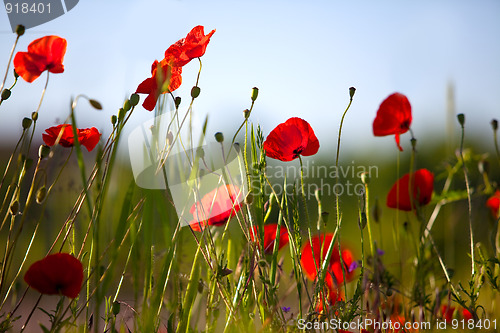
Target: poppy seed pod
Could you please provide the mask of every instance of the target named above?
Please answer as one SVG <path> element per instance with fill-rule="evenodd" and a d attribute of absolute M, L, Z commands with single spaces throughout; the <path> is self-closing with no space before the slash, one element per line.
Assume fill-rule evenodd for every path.
<path fill-rule="evenodd" d="M 492 127 L 495 132 L 498 128 L 498 121 L 495 119 L 494 118 L 491 122 Z"/>
<path fill-rule="evenodd" d="M 46 145 L 40 145 L 39 150 L 39 158 L 42 159 L 46 158 L 50 153 L 50 147 Z"/>
<path fill-rule="evenodd" d="M 258 96 L 259 90 L 257 87 L 253 87 L 252 90 L 252 91 L 251 99 L 254 103 L 255 101 L 256 100 Z"/>
<path fill-rule="evenodd" d="M 32 119 L 25 117 L 24 119 L 23 117 L 22 123 L 22 127 L 23 129 L 27 129 L 31 126 L 32 122 Z"/>
<path fill-rule="evenodd" d="M 218 133 L 214 133 L 216 134 L 214 135 L 217 142 L 222 143 L 224 141 L 224 137 L 222 132 L 216 132 Z"/>
<path fill-rule="evenodd" d="M 39 204 L 41 204 L 44 200 L 46 196 L 47 190 L 45 186 L 43 186 L 37 191 L 36 196 L 36 202 Z"/>
<path fill-rule="evenodd" d="M 19 37 L 20 36 L 24 35 L 25 31 L 25 27 L 22 25 L 17 25 L 16 29 L 16 33 Z"/>
<path fill-rule="evenodd" d="M 19 201 L 17 200 L 15 200 L 10 206 L 9 208 L 11 215 L 16 215 L 18 213 L 19 209 Z"/>
<path fill-rule="evenodd" d="M 118 117 L 117 119 L 117 115 L 112 115 L 111 117 L 111 121 L 112 125 L 115 125 L 117 121 Z"/>
<path fill-rule="evenodd" d="M 200 95 L 201 89 L 197 86 L 193 86 L 191 90 L 191 96 L 193 99 L 196 98 Z"/>
<path fill-rule="evenodd" d="M 130 99 L 130 103 L 132 106 L 136 106 L 139 103 L 140 99 L 139 95 L 135 93 L 133 93 L 132 95 L 131 93 Z"/>
<path fill-rule="evenodd" d="M 180 105 L 181 103 L 181 97 L 177 96 L 174 100 L 176 110 Z"/>
<path fill-rule="evenodd" d="M 349 90 L 350 99 L 352 100 L 355 93 L 356 89 L 355 87 L 350 87 Z"/>
<path fill-rule="evenodd" d="M 461 113 L 457 115 L 457 119 L 460 125 L 463 127 L 465 123 L 465 115 L 462 113 Z"/>
<path fill-rule="evenodd" d="M 11 95 L 11 90 L 9 89 L 4 89 L 1 94 L 1 100 L 7 100 Z"/>

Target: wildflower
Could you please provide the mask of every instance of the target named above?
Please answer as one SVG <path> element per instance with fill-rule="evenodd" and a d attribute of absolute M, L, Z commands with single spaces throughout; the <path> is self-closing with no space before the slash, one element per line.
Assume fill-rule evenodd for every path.
<path fill-rule="evenodd" d="M 335 286 L 327 284 L 326 287 L 326 294 L 325 296 L 323 292 L 320 292 L 318 300 L 318 302 L 315 308 L 316 312 L 320 313 L 325 312 L 327 313 L 330 312 L 330 306 L 334 306 L 337 301 L 341 301 L 342 297 L 340 293 L 338 293 L 337 289 Z M 325 299 L 326 301 L 326 306 L 325 303 Z"/>
<path fill-rule="evenodd" d="M 405 211 L 410 211 L 418 205 L 419 206 L 427 205 L 431 200 L 432 196 L 434 175 L 427 169 L 421 169 L 412 174 L 412 182 L 411 186 L 413 195 L 410 200 L 410 178 L 409 174 L 406 174 L 397 181 L 392 187 L 387 196 L 387 206 L 391 208 L 396 208 Z"/>
<path fill-rule="evenodd" d="M 27 52 L 18 52 L 14 59 L 14 64 L 15 72 L 26 81 L 31 83 L 41 75 L 46 70 L 52 73 L 60 73 L 64 72 L 64 67 L 62 63 L 65 55 L 67 45 L 67 41 L 63 38 L 56 36 L 46 36 L 35 40 L 29 44 Z"/>
<path fill-rule="evenodd" d="M 182 84 L 182 67 L 172 67 L 164 58 L 160 63 L 156 59 L 152 65 L 151 70 L 152 76 L 140 83 L 135 93 L 148 94 L 142 105 L 147 110 L 152 111 L 156 105 L 158 97 L 162 94 L 173 92 L 175 90 Z"/>
<path fill-rule="evenodd" d="M 272 254 L 276 238 L 277 224 L 265 224 L 264 227 L 264 252 L 267 254 Z M 285 228 L 280 228 L 280 235 L 278 249 L 279 250 L 289 242 L 289 236 Z M 257 234 L 257 230 L 255 226 L 250 232 L 250 237 L 252 241 L 255 241 L 254 235 L 258 237 Z"/>
<path fill-rule="evenodd" d="M 486 203 L 486 206 L 491 209 L 491 213 L 497 220 L 500 216 L 500 190 L 496 190 L 495 194 L 488 199 Z"/>
<path fill-rule="evenodd" d="M 43 259 L 32 264 L 29 268 L 24 277 L 25 282 L 32 288 L 43 294 L 52 295 L 56 295 L 60 294 L 72 298 L 76 298 L 80 291 L 83 280 L 83 269 L 82 264 L 77 258 L 65 253 L 58 253 L 47 256 Z"/>
<path fill-rule="evenodd" d="M 316 154 L 319 149 L 319 142 L 308 122 L 300 118 L 295 117 L 289 119 L 284 123 L 279 124 L 275 129 L 273 129 L 266 139 L 263 146 L 267 156 L 276 159 L 283 161 L 290 161 L 300 156 L 298 155 L 309 156 Z"/>
<path fill-rule="evenodd" d="M 200 231 L 207 225 L 220 226 L 225 224 L 230 218 L 234 217 L 241 207 L 241 204 L 244 199 L 242 193 L 238 187 L 234 185 L 227 185 L 219 187 L 204 195 L 201 200 L 194 203 L 189 211 L 193 216 L 193 220 L 188 223 L 194 231 Z"/>
<path fill-rule="evenodd" d="M 302 266 L 307 277 L 313 281 L 316 279 L 318 271 L 321 266 L 323 261 L 326 256 L 328 249 L 333 238 L 333 234 L 329 233 L 329 234 L 318 236 L 313 236 L 310 243 L 307 240 L 302 250 L 301 261 Z M 342 249 L 342 257 L 343 269 L 340 259 L 338 247 L 336 244 L 332 251 L 327 273 L 325 279 L 326 286 L 336 286 L 340 284 L 344 281 L 344 273 L 347 281 L 351 281 L 354 275 L 353 271 L 349 272 L 349 268 L 353 262 L 353 256 L 350 250 L 346 249 Z"/>
<path fill-rule="evenodd" d="M 204 54 L 211 37 L 215 33 L 215 29 L 206 35 L 204 33 L 204 27 L 200 25 L 195 27 L 188 33 L 186 37 L 178 41 L 169 47 L 165 52 L 165 60 L 172 66 L 177 67 L 181 67 L 189 63 L 192 59 L 202 57 Z"/>
<path fill-rule="evenodd" d="M 42 135 L 43 140 L 47 146 L 54 146 L 59 138 L 58 144 L 64 147 L 72 147 L 74 144 L 74 136 L 73 129 L 72 125 L 66 124 L 62 124 L 57 126 L 51 127 L 45 130 L 46 131 Z M 99 141 L 102 134 L 94 127 L 90 128 L 82 129 L 77 129 L 78 140 L 81 145 L 85 147 L 89 152 L 93 150 Z"/>
<path fill-rule="evenodd" d="M 282 307 L 282 311 L 285 313 L 286 313 L 290 312 L 291 308 L 292 307 L 284 307 L 286 306 Z"/>
<path fill-rule="evenodd" d="M 412 121 L 411 106 L 406 96 L 399 93 L 393 93 L 382 102 L 377 112 L 376 118 L 373 123 L 373 134 L 376 136 L 385 136 L 394 134 L 396 143 L 400 151 L 404 150 L 400 145 L 400 135 L 408 131 Z"/>

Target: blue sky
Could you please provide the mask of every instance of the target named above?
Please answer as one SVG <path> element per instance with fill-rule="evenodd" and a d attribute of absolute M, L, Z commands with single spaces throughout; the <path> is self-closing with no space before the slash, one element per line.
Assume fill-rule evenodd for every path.
<path fill-rule="evenodd" d="M 357 92 L 343 131 L 344 149 L 396 151 L 393 137 L 373 138 L 371 126 L 380 102 L 392 92 L 398 91 L 408 96 L 413 108 L 413 131 L 422 144 L 432 144 L 434 135 L 444 135 L 447 84 L 454 83 L 457 112 L 464 112 L 476 135 L 489 136 L 491 119 L 500 115 L 500 2 L 496 1 L 317 1 L 213 1 L 191 0 L 169 1 L 104 1 L 82 0 L 75 8 L 58 19 L 27 31 L 20 41 L 17 50 L 24 51 L 33 39 L 50 34 L 56 34 L 69 40 L 65 61 L 65 73 L 51 76 L 48 90 L 40 115 L 40 130 L 66 118 L 70 97 L 82 93 L 99 100 L 105 108 L 100 113 L 83 104 L 78 108 L 77 117 L 81 127 L 95 126 L 108 133 L 110 129 L 109 119 L 122 104 L 124 98 L 134 91 L 139 83 L 150 75 L 150 65 L 156 59 L 161 59 L 166 48 L 185 35 L 195 25 L 204 25 L 206 30 L 216 29 L 203 60 L 203 68 L 200 81 L 201 93 L 194 110 L 202 119 L 208 112 L 211 132 L 222 131 L 231 137 L 243 119 L 242 110 L 249 106 L 251 89 L 254 85 L 261 89 L 251 120 L 261 124 L 266 135 L 278 124 L 293 116 L 299 116 L 310 122 L 320 141 L 321 153 L 335 148 L 339 121 L 348 100 L 348 88 L 355 85 Z M 12 97 L 0 107 L 0 133 L 15 140 L 20 132 L 21 119 L 35 109 L 44 83 L 44 76 L 31 84 L 20 81 L 13 92 Z M 2 73 L 14 39 L 4 10 L 0 10 L 0 66 Z M 184 68 L 183 85 L 176 93 L 187 101 L 196 78 L 197 62 L 192 62 Z M 154 115 L 141 108 L 134 114 L 134 122 L 138 124 Z M 409 147 L 409 135 L 402 136 L 403 146 Z"/>

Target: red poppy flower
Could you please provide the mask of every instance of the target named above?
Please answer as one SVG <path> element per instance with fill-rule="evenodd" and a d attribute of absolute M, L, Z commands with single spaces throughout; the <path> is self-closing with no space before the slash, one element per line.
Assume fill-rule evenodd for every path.
<path fill-rule="evenodd" d="M 400 145 L 400 135 L 408 131 L 412 121 L 411 106 L 406 96 L 399 93 L 393 93 L 382 102 L 377 112 L 376 118 L 373 123 L 373 132 L 375 136 L 385 136 L 394 134 L 395 136 L 396 143 L 400 151 L 404 150 Z"/>
<path fill-rule="evenodd" d="M 467 322 L 471 319 L 473 319 L 473 317 L 470 311 L 464 308 L 462 311 L 462 316 Z"/>
<path fill-rule="evenodd" d="M 307 241 L 302 250 L 301 261 L 302 266 L 306 275 L 310 280 L 314 281 L 317 277 L 317 273 L 321 266 L 322 262 L 326 256 L 331 242 L 333 238 L 333 234 L 329 233 L 329 234 L 318 236 L 317 235 L 312 237 L 311 242 Z M 344 266 L 344 271 L 342 267 L 339 254 L 338 247 L 339 246 L 335 245 L 332 252 L 325 280 L 326 285 L 330 288 L 340 285 L 344 280 L 344 272 L 347 281 L 353 280 L 354 272 L 349 270 L 350 265 L 354 262 L 352 252 L 347 249 L 342 249 L 342 259 Z M 312 248 L 314 251 L 314 260 L 313 257 L 313 253 Z M 322 253 L 321 251 L 321 247 L 323 247 Z"/>
<path fill-rule="evenodd" d="M 427 205 L 431 200 L 432 196 L 434 175 L 427 169 L 421 169 L 412 174 L 412 178 L 413 198 L 410 200 L 410 178 L 409 174 L 406 174 L 397 181 L 392 187 L 387 196 L 387 206 L 391 208 L 396 208 L 405 211 L 410 211 L 416 207 L 416 202 L 420 206 Z"/>
<path fill-rule="evenodd" d="M 495 194 L 488 199 L 486 203 L 486 206 L 489 207 L 493 216 L 498 219 L 500 216 L 500 190 L 496 190 Z"/>
<path fill-rule="evenodd" d="M 455 307 L 443 304 L 441 307 L 441 315 L 442 319 L 448 322 L 451 322 L 453 318 L 453 315 L 455 311 Z"/>
<path fill-rule="evenodd" d="M 45 130 L 46 131 L 42 135 L 43 140 L 47 146 L 53 146 L 56 142 L 60 135 L 59 144 L 64 147 L 72 147 L 74 144 L 74 135 L 72 125 L 66 124 L 62 124 L 57 126 L 51 127 Z M 93 150 L 99 141 L 102 134 L 94 127 L 90 128 L 82 129 L 77 129 L 78 139 L 79 143 L 86 148 L 89 152 Z"/>
<path fill-rule="evenodd" d="M 275 240 L 276 238 L 277 224 L 265 224 L 264 227 L 264 252 L 267 254 L 272 254 L 273 252 Z M 289 241 L 289 236 L 285 227 L 282 228 L 280 228 L 280 236 L 279 240 L 278 249 L 279 250 L 286 245 Z M 257 230 L 255 226 L 250 232 L 250 237 L 253 242 L 254 240 L 254 235 L 257 235 Z"/>
<path fill-rule="evenodd" d="M 54 295 L 61 294 L 70 298 L 76 298 L 80 291 L 83 280 L 83 269 L 82 264 L 77 258 L 65 253 L 59 253 L 50 255 L 41 260 L 34 263 L 30 266 L 24 277 L 25 282 L 32 288 L 43 294 Z"/>
<path fill-rule="evenodd" d="M 342 295 L 338 292 L 336 287 L 326 285 L 327 294 L 323 297 L 323 296 L 323 292 L 320 292 L 317 304 L 315 308 L 316 312 L 321 313 L 325 312 L 328 313 L 330 312 L 330 306 L 334 306 L 337 301 L 341 301 L 342 299 Z M 323 298 L 326 300 L 326 307 L 324 304 L 324 300 Z"/>
<path fill-rule="evenodd" d="M 266 152 L 266 156 L 283 161 L 290 161 L 300 156 L 298 155 L 309 156 L 316 154 L 319 149 L 319 142 L 308 122 L 300 118 L 295 117 L 289 119 L 284 123 L 279 124 L 268 136 L 265 141 L 263 147 Z"/>
<path fill-rule="evenodd" d="M 167 63 L 165 59 L 160 62 L 155 60 L 151 68 L 152 77 L 145 80 L 137 87 L 136 93 L 148 94 L 142 105 L 147 110 L 151 111 L 155 108 L 158 97 L 162 94 L 172 92 L 178 88 L 182 82 L 182 67 L 173 67 Z"/>
<path fill-rule="evenodd" d="M 230 218 L 234 217 L 241 207 L 240 205 L 243 200 L 243 194 L 237 186 L 233 185 L 228 185 L 224 186 L 221 186 L 204 195 L 202 199 L 192 205 L 190 212 L 193 216 L 193 220 L 188 223 L 194 231 L 200 231 L 207 225 L 220 226 L 225 224 Z"/>
<path fill-rule="evenodd" d="M 210 32 L 209 34 L 205 35 L 203 26 L 196 26 L 188 33 L 186 37 L 178 41 L 169 47 L 165 52 L 165 60 L 172 66 L 177 67 L 181 67 L 185 65 L 195 58 L 198 58 L 204 55 L 207 46 L 210 40 L 211 36 L 215 33 L 215 29 Z"/>
<path fill-rule="evenodd" d="M 18 52 L 14 59 L 14 66 L 16 73 L 28 82 L 32 82 L 42 74 L 46 70 L 52 73 L 60 73 L 64 72 L 63 59 L 66 51 L 67 41 L 63 38 L 56 36 L 46 36 L 35 40 L 29 44 L 27 52 Z"/>

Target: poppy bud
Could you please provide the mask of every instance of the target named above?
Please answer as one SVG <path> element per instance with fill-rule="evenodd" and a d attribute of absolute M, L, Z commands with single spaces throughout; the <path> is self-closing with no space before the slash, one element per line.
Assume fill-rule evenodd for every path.
<path fill-rule="evenodd" d="M 15 200 L 10 206 L 9 208 L 11 215 L 16 215 L 18 213 L 19 209 L 19 201 L 17 200 Z"/>
<path fill-rule="evenodd" d="M 498 121 L 495 119 L 494 118 L 491 122 L 492 127 L 495 132 L 498 128 Z"/>
<path fill-rule="evenodd" d="M 140 99 L 139 95 L 135 93 L 130 96 L 130 103 L 132 106 L 136 106 L 139 103 Z"/>
<path fill-rule="evenodd" d="M 461 113 L 457 115 L 457 118 L 459 123 L 463 128 L 465 121 L 465 115 L 462 113 Z"/>
<path fill-rule="evenodd" d="M 92 107 L 98 110 L 102 110 L 102 106 L 98 101 L 91 99 L 89 99 L 89 103 L 90 103 Z"/>
<path fill-rule="evenodd" d="M 22 127 L 23 129 L 27 129 L 31 126 L 32 122 L 32 119 L 25 117 L 24 119 L 23 117 L 22 123 Z"/>
<path fill-rule="evenodd" d="M 50 147 L 46 145 L 41 145 L 39 148 L 39 159 L 43 159 L 49 155 L 50 153 Z"/>
<path fill-rule="evenodd" d="M 174 101 L 176 109 L 180 106 L 181 101 L 181 97 L 177 96 L 178 97 L 175 97 Z"/>
<path fill-rule="evenodd" d="M 167 139 L 167 144 L 170 145 L 173 143 L 173 138 L 174 140 L 173 134 L 170 130 L 167 134 L 166 141 Z"/>
<path fill-rule="evenodd" d="M 197 289 L 198 293 L 202 294 L 203 292 L 204 287 L 203 280 L 200 278 L 198 282 L 198 284 Z"/>
<path fill-rule="evenodd" d="M 25 162 L 25 167 L 26 169 L 30 169 L 33 164 L 33 159 L 31 158 L 27 158 Z"/>
<path fill-rule="evenodd" d="M 349 90 L 350 99 L 352 100 L 355 93 L 356 89 L 355 87 L 350 87 Z"/>
<path fill-rule="evenodd" d="M 121 305 L 120 304 L 119 302 L 115 301 L 114 300 L 112 307 L 112 312 L 114 316 L 115 314 L 115 316 L 119 314 Z"/>
<path fill-rule="evenodd" d="M 4 89 L 1 94 L 1 100 L 7 100 L 11 95 L 11 90 L 9 89 Z"/>
<path fill-rule="evenodd" d="M 16 29 L 16 33 L 18 36 L 22 36 L 25 32 L 25 27 L 22 25 L 17 25 Z"/>
<path fill-rule="evenodd" d="M 197 86 L 193 86 L 193 88 L 191 90 L 191 96 L 193 99 L 198 97 L 200 95 L 201 89 Z"/>
<path fill-rule="evenodd" d="M 123 108 L 126 112 L 130 110 L 131 109 L 131 105 L 130 100 L 126 99 L 128 100 L 125 100 L 123 107 Z"/>
<path fill-rule="evenodd" d="M 321 213 L 321 217 L 325 225 L 327 224 L 329 216 L 329 212 L 325 212 L 327 211 Z"/>
<path fill-rule="evenodd" d="M 252 192 L 249 192 L 245 198 L 245 202 L 247 205 L 251 205 L 253 202 L 253 196 Z"/>
<path fill-rule="evenodd" d="M 120 108 L 118 112 L 118 119 L 120 122 L 123 121 L 124 117 L 125 117 L 125 113 L 126 113 L 124 109 L 122 108 Z"/>
<path fill-rule="evenodd" d="M 366 226 L 368 221 L 367 218 L 366 212 L 361 212 L 359 219 L 358 224 L 361 230 L 363 230 Z"/>
<path fill-rule="evenodd" d="M 237 142 L 236 141 L 233 145 L 234 148 L 237 154 L 239 154 L 241 150 L 240 149 L 240 144 Z"/>
<path fill-rule="evenodd" d="M 250 110 L 246 109 L 243 111 L 245 119 L 248 119 L 250 116 L 250 112 L 251 114 Z"/>
<path fill-rule="evenodd" d="M 361 177 L 360 177 L 363 184 L 368 185 L 370 182 L 370 177 L 369 173 L 364 172 L 364 173 L 361 174 Z"/>
<path fill-rule="evenodd" d="M 224 137 L 222 132 L 216 132 L 218 133 L 214 133 L 216 134 L 214 135 L 217 142 L 222 143 L 224 141 Z"/>
<path fill-rule="evenodd" d="M 41 204 L 45 198 L 46 196 L 46 188 L 47 187 L 43 186 L 37 191 L 36 196 L 36 202 L 39 204 Z"/>
<path fill-rule="evenodd" d="M 117 117 L 116 115 L 112 115 L 111 117 L 111 121 L 112 125 L 115 125 L 117 121 Z"/>
<path fill-rule="evenodd" d="M 33 113 L 32 111 L 31 118 L 33 121 L 37 121 L 38 117 L 38 112 L 34 111 Z"/>
<path fill-rule="evenodd" d="M 205 157 L 205 153 L 203 148 L 202 147 L 198 147 L 196 151 L 196 156 L 200 158 L 201 159 L 203 159 Z"/>
<path fill-rule="evenodd" d="M 252 90 L 251 100 L 254 102 L 257 98 L 258 97 L 259 89 L 257 87 L 253 87 Z"/>
<path fill-rule="evenodd" d="M 481 160 L 478 164 L 478 168 L 480 173 L 483 174 L 488 174 L 490 169 L 490 165 L 488 161 L 484 160 Z"/>

